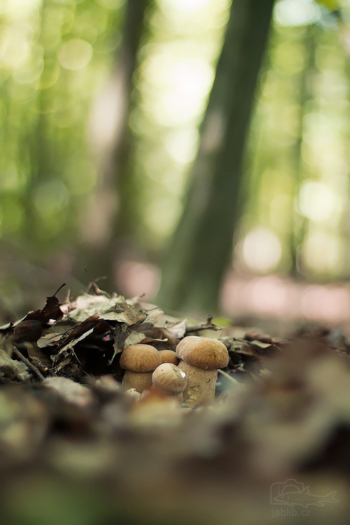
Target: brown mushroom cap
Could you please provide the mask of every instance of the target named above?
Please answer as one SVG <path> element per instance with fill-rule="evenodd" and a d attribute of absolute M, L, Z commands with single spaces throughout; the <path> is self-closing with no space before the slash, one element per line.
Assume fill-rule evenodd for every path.
<path fill-rule="evenodd" d="M 152 375 L 152 381 L 154 386 L 168 393 L 176 395 L 184 391 L 186 386 L 187 382 L 186 374 L 175 365 L 171 363 L 164 363 L 156 368 Z"/>
<path fill-rule="evenodd" d="M 121 354 L 120 363 L 121 367 L 130 371 L 140 373 L 151 372 L 162 363 L 161 358 L 157 349 L 150 345 L 140 344 L 128 346 Z"/>
<path fill-rule="evenodd" d="M 172 350 L 160 350 L 159 353 L 163 364 L 164 363 L 171 363 L 175 365 L 178 365 L 179 361 L 179 359 L 176 355 L 176 354 L 177 353 Z"/>
<path fill-rule="evenodd" d="M 229 360 L 229 354 L 224 344 L 216 339 L 212 339 L 207 337 L 190 336 L 183 338 L 177 346 L 176 351 L 177 356 L 188 364 L 207 370 L 212 370 L 227 367 Z"/>

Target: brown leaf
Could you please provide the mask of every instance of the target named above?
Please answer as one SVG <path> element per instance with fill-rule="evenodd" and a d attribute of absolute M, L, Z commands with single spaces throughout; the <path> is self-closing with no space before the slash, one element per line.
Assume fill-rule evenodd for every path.
<path fill-rule="evenodd" d="M 93 332 L 102 333 L 106 332 L 110 330 L 109 324 L 99 318 L 98 314 L 93 314 L 95 315 L 91 316 L 84 321 L 77 325 L 71 332 L 65 341 L 67 343 L 72 340 L 80 337 L 84 333 L 93 329 Z"/>
<path fill-rule="evenodd" d="M 57 320 L 63 316 L 63 313 L 59 306 L 60 306 L 59 299 L 55 296 L 61 288 L 66 285 L 63 284 L 57 291 L 53 296 L 47 297 L 45 306 L 42 310 L 32 311 L 27 314 L 23 321 L 29 321 L 33 320 L 40 321 L 44 325 L 48 324 L 52 320 Z"/>
<path fill-rule="evenodd" d="M 14 330 L 13 339 L 14 343 L 33 342 L 37 342 L 41 336 L 42 330 L 42 323 L 38 320 L 33 319 L 31 320 L 26 319 L 22 321 L 16 325 Z"/>
<path fill-rule="evenodd" d="M 260 341 L 260 342 L 272 344 L 273 342 L 272 338 L 268 335 L 258 330 L 251 330 L 247 332 L 246 333 L 244 337 L 244 338 L 249 341 L 254 341 L 252 340 Z"/>
<path fill-rule="evenodd" d="M 38 346 L 37 344 L 33 343 L 26 343 L 26 349 L 29 357 L 32 361 L 34 359 L 38 361 L 41 366 L 49 369 L 52 365 L 52 362 L 44 353 Z M 35 363 L 37 367 L 37 362 L 35 362 Z"/>

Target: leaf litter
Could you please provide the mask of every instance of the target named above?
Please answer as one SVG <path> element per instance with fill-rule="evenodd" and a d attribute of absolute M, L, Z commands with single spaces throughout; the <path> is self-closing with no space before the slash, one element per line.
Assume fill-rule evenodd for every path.
<path fill-rule="evenodd" d="M 256 331 L 217 326 L 211 319 L 191 325 L 186 320 L 168 316 L 156 306 L 115 295 L 111 297 L 97 289 L 97 295 L 85 294 L 60 306 L 56 294 L 48 299 L 43 309 L 30 313 L 17 323 L 0 328 L 0 469 L 3 481 L 0 491 L 3 524 L 44 523 L 110 524 L 119 522 L 129 524 L 214 524 L 287 522 L 310 523 L 347 523 L 349 514 L 350 456 L 350 346 L 344 334 L 328 329 L 305 330 L 282 340 Z M 145 395 L 124 391 L 121 382 L 124 372 L 119 363 L 121 351 L 131 344 L 150 344 L 159 350 L 174 349 L 187 334 L 217 337 L 229 351 L 229 364 L 218 377 L 215 404 L 192 409 L 156 392 Z"/>

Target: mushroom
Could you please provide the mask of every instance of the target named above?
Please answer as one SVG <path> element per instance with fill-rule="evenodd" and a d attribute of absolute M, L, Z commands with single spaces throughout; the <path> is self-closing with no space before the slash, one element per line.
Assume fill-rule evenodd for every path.
<path fill-rule="evenodd" d="M 136 402 L 140 400 L 141 394 L 134 388 L 129 388 L 131 389 L 126 390 L 125 394 L 127 395 L 128 399 L 132 401 L 132 402 Z"/>
<path fill-rule="evenodd" d="M 141 344 L 136 344 L 125 348 L 121 355 L 120 362 L 121 367 L 126 370 L 122 381 L 122 384 L 125 389 L 135 388 L 137 392 L 141 393 L 146 389 L 152 388 L 152 373 L 161 363 L 161 359 L 158 350 L 151 345 Z"/>
<path fill-rule="evenodd" d="M 215 397 L 215 391 L 218 369 L 226 367 L 229 361 L 229 354 L 224 344 L 216 339 L 212 339 L 207 337 L 191 336 L 183 338 L 177 346 L 176 353 L 181 360 L 178 366 L 187 375 L 187 386 L 184 392 L 184 401 L 188 406 L 193 407 L 203 404 L 207 404 L 213 401 Z"/>
<path fill-rule="evenodd" d="M 177 353 L 172 350 L 160 350 L 159 353 L 163 364 L 164 363 L 171 363 L 177 366 L 180 360 L 176 355 L 176 354 Z"/>
<path fill-rule="evenodd" d="M 152 375 L 152 382 L 154 387 L 158 390 L 164 393 L 169 396 L 173 397 L 177 399 L 181 402 L 183 397 L 183 392 L 186 386 L 187 382 L 186 374 L 178 367 L 171 363 L 163 363 L 155 369 Z"/>

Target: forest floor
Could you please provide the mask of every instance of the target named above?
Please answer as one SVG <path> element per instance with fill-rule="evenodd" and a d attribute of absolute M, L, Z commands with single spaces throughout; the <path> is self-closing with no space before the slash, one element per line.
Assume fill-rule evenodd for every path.
<path fill-rule="evenodd" d="M 342 331 L 319 326 L 273 337 L 258 330 L 238 327 L 209 318 L 196 323 L 167 315 L 154 305 L 116 295 L 110 296 L 92 284 L 90 292 L 60 304 L 56 294 L 44 301 L 42 309 L 30 312 L 21 320 L 0 327 L 0 467 L 3 481 L 0 490 L 1 524 L 104 525 L 115 523 L 132 524 L 245 524 L 279 522 L 318 523 L 347 523 L 349 514 L 350 457 L 350 340 Z M 121 384 L 125 372 L 119 362 L 125 347 L 137 344 L 151 345 L 158 350 L 176 350 L 177 345 L 187 336 L 202 336 L 220 339 L 229 353 L 229 363 L 218 375 L 215 399 L 210 403 L 188 406 L 156 390 L 140 395 L 125 390 Z"/>

